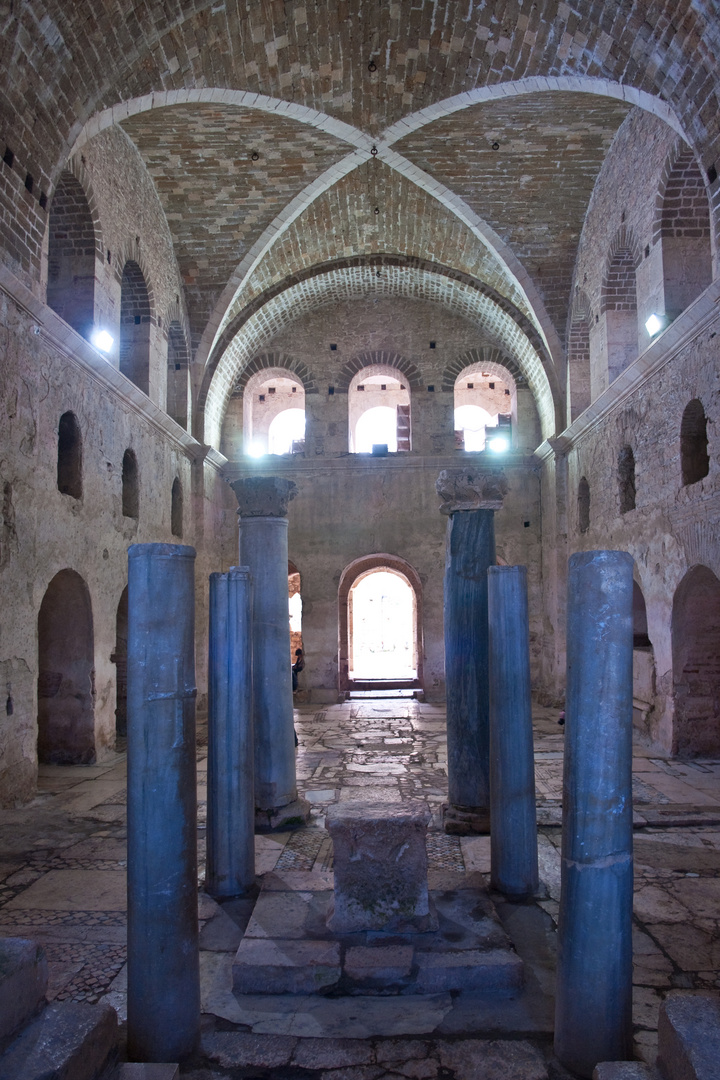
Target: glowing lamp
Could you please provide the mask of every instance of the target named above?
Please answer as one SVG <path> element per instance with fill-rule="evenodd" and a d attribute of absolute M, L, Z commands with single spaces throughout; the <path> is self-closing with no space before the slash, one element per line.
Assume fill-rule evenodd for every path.
<path fill-rule="evenodd" d="M 509 444 L 507 438 L 500 436 L 496 436 L 489 440 L 488 445 L 490 450 L 496 453 L 500 453 L 504 452 L 509 448 Z"/>
<path fill-rule="evenodd" d="M 665 328 L 667 321 L 667 315 L 652 313 L 646 321 L 645 326 L 649 336 L 652 337 Z"/>
<path fill-rule="evenodd" d="M 255 458 L 259 458 L 263 456 L 265 452 L 263 448 L 260 444 L 255 443 L 250 445 L 249 451 L 249 455 Z"/>
<path fill-rule="evenodd" d="M 110 351 L 114 343 L 114 339 L 108 331 L 103 329 L 96 329 L 91 336 L 91 343 L 99 350 L 106 353 Z"/>

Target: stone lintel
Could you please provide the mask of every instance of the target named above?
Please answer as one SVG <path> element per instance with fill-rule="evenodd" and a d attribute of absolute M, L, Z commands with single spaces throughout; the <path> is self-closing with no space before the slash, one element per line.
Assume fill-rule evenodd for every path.
<path fill-rule="evenodd" d="M 460 511 L 487 510 L 502 510 L 504 496 L 509 491 L 505 472 L 501 469 L 479 469 L 472 466 L 465 469 L 449 469 L 441 471 L 436 482 L 436 490 L 442 501 L 440 512 L 447 515 Z"/>
<path fill-rule="evenodd" d="M 286 517 L 288 512 L 288 504 L 297 494 L 297 485 L 292 481 L 282 477 L 264 476 L 253 476 L 240 479 L 230 483 L 239 503 L 238 516 L 242 518 L 253 517 Z"/>

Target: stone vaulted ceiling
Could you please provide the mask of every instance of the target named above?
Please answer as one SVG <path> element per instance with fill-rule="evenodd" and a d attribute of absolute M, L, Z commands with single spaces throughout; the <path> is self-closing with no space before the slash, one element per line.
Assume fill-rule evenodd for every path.
<path fill-rule="evenodd" d="M 6 144 L 17 148 L 22 164 L 50 194 L 69 156 L 106 126 L 119 123 L 139 151 L 165 211 L 182 280 L 199 384 L 205 363 L 218 364 L 218 346 L 245 310 L 318 268 L 361 257 L 395 256 L 444 268 L 483 285 L 536 338 L 558 406 L 563 384 L 563 345 L 577 244 L 595 181 L 618 129 L 633 106 L 649 108 L 687 137 L 706 165 L 720 157 L 720 111 L 716 94 L 720 23 L 713 0 L 574 0 L 285 0 L 76 0 L 0 0 L 0 108 Z"/>

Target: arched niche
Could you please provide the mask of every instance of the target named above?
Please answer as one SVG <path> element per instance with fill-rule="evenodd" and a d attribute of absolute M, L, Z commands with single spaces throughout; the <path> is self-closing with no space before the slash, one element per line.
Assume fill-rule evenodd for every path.
<path fill-rule="evenodd" d="M 121 282 L 119 360 L 120 371 L 145 394 L 149 394 L 151 308 L 149 290 L 140 266 L 133 260 L 128 260 L 124 265 Z"/>
<path fill-rule="evenodd" d="M 709 462 L 707 428 L 707 419 L 702 402 L 698 399 L 694 399 L 686 405 L 682 416 L 680 430 L 681 473 L 683 487 L 696 483 L 708 475 L 709 469 Z"/>
<path fill-rule="evenodd" d="M 57 485 L 60 492 L 79 500 L 82 496 L 83 481 L 82 472 L 82 435 L 77 418 L 73 412 L 66 412 L 60 418 L 58 429 Z"/>
<path fill-rule="evenodd" d="M 121 739 L 127 737 L 127 654 L 128 632 L 128 587 L 124 586 L 116 612 L 116 630 L 115 647 L 110 661 L 116 665 L 116 706 L 115 710 L 116 726 L 116 739 Z"/>
<path fill-rule="evenodd" d="M 411 401 L 408 381 L 397 367 L 380 363 L 373 363 L 364 367 L 353 375 L 348 387 L 348 427 L 349 449 L 351 453 L 371 453 L 374 444 L 386 444 L 390 453 L 409 451 L 411 447 Z"/>
<path fill-rule="evenodd" d="M 166 412 L 184 429 L 189 431 L 191 394 L 190 387 L 190 370 L 189 353 L 185 336 L 181 324 L 173 319 L 168 328 Z"/>
<path fill-rule="evenodd" d="M 182 483 L 177 476 L 173 482 L 171 492 L 171 532 L 174 537 L 178 538 L 182 538 L 183 534 L 183 517 L 184 503 Z"/>
<path fill-rule="evenodd" d="M 683 145 L 671 166 L 668 161 L 660 203 L 660 225 L 665 313 L 671 320 L 681 313 L 712 281 L 712 264 L 710 210 L 705 184 L 691 148 Z"/>
<path fill-rule="evenodd" d="M 135 519 L 139 518 L 139 477 L 137 459 L 134 451 L 129 448 L 124 451 L 122 466 L 122 512 L 123 516 Z"/>
<path fill-rule="evenodd" d="M 70 171 L 64 171 L 61 175 L 50 205 L 48 233 L 48 263 L 47 304 L 66 322 L 81 335 L 89 339 L 93 328 L 94 316 L 96 253 L 96 232 L 86 193 L 77 178 Z"/>
<path fill-rule="evenodd" d="M 257 456 L 269 453 L 302 453 L 304 448 L 305 389 L 301 377 L 286 368 L 270 367 L 256 372 L 246 380 L 242 398 L 242 433 L 243 451 L 246 455 Z M 283 426 L 283 418 L 287 418 L 292 413 L 289 424 Z"/>
<path fill-rule="evenodd" d="M 421 689 L 423 684 L 422 584 L 416 570 L 405 560 L 400 557 L 386 553 L 378 553 L 359 558 L 346 567 L 341 577 L 338 594 L 338 627 L 339 631 L 338 688 L 342 694 L 352 690 L 383 689 Z M 412 661 L 414 665 L 415 676 L 405 678 L 355 679 L 352 672 L 353 616 L 351 595 L 355 586 L 371 575 L 378 572 L 389 572 L 396 575 L 406 583 L 412 594 Z"/>
<path fill-rule="evenodd" d="M 654 652 L 648 632 L 648 623 L 645 599 L 640 584 L 634 579 L 632 604 L 633 618 L 633 724 L 645 737 L 652 738 L 654 733 L 650 730 L 650 718 L 654 708 L 656 689 L 656 677 Z"/>
<path fill-rule="evenodd" d="M 686 757 L 717 756 L 720 752 L 720 580 L 707 566 L 697 564 L 687 572 L 678 586 L 673 599 L 672 622 L 673 685 L 674 699 L 673 753 Z"/>
<path fill-rule="evenodd" d="M 57 573 L 48 586 L 40 607 L 38 619 L 38 760 L 42 763 L 71 764 L 87 764 L 95 761 L 94 709 L 95 700 L 94 641 L 91 601 L 87 585 L 81 576 L 70 568 Z"/>

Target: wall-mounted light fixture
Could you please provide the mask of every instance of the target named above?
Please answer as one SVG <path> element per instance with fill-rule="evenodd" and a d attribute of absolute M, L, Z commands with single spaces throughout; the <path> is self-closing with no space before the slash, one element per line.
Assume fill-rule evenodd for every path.
<path fill-rule="evenodd" d="M 500 436 L 496 436 L 489 440 L 488 447 L 493 453 L 502 453 L 508 450 L 509 444 L 507 438 Z"/>
<path fill-rule="evenodd" d="M 96 348 L 102 352 L 107 353 L 111 350 L 114 343 L 114 339 L 110 333 L 104 329 L 95 329 L 91 335 L 91 342 Z"/>
<path fill-rule="evenodd" d="M 666 314 L 652 313 L 646 321 L 645 325 L 647 332 L 650 337 L 653 337 L 666 328 L 668 324 L 668 319 Z"/>

